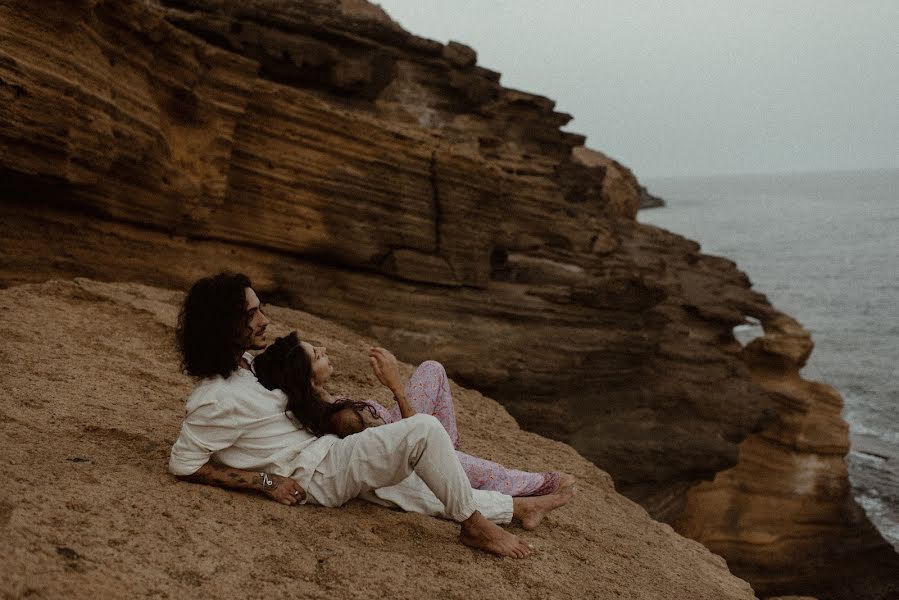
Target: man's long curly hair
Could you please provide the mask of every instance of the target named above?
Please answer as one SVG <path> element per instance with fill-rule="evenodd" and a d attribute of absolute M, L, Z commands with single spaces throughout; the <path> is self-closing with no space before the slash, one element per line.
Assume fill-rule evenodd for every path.
<path fill-rule="evenodd" d="M 334 427 L 329 417 L 346 408 L 351 408 L 358 413 L 367 409 L 373 417 L 377 417 L 376 411 L 364 402 L 344 399 L 329 403 L 322 400 L 312 386 L 312 365 L 309 357 L 301 346 L 296 331 L 275 340 L 264 352 L 256 357 L 253 363 L 253 368 L 260 383 L 268 389 L 281 389 L 288 397 L 287 408 L 300 424 L 317 436 L 329 433 L 339 434 Z"/>
<path fill-rule="evenodd" d="M 180 312 L 177 329 L 177 344 L 181 357 L 183 371 L 195 377 L 211 377 L 217 375 L 227 377 L 237 369 L 246 342 L 248 322 L 246 306 L 246 289 L 252 287 L 249 277 L 242 274 L 225 272 L 196 281 L 187 293 Z"/>

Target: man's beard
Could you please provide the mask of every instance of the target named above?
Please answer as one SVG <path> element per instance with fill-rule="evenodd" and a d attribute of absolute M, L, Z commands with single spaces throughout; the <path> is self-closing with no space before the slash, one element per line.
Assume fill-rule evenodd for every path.
<path fill-rule="evenodd" d="M 249 350 L 258 350 L 265 349 L 267 345 L 266 339 L 257 339 L 265 333 L 266 329 L 264 328 L 254 332 L 250 331 L 246 337 L 244 347 Z"/>

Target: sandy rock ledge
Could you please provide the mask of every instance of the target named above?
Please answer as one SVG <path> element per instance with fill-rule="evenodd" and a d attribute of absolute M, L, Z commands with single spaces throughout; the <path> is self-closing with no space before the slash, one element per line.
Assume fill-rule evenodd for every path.
<path fill-rule="evenodd" d="M 179 372 L 171 338 L 181 293 L 134 284 L 110 284 L 82 279 L 12 287 L 0 291 L 3 339 L 0 419 L 4 448 L 0 462 L 4 486 L 0 509 L 0 585 L 4 598 L 214 597 L 393 598 L 438 597 L 754 599 L 750 585 L 730 575 L 723 559 L 648 517 L 642 508 L 615 492 L 609 477 L 566 445 L 524 432 L 494 400 L 453 385 L 465 450 L 525 469 L 563 468 L 579 477 L 581 493 L 571 505 L 552 514 L 537 532 L 521 532 L 539 551 L 524 561 L 502 560 L 472 551 L 456 542 L 457 527 L 449 522 L 393 511 L 356 501 L 341 509 L 281 506 L 258 496 L 179 482 L 165 472 L 167 456 L 183 413 L 182 402 L 193 383 Z M 270 307 L 276 335 L 295 328 L 326 343 L 339 371 L 333 386 L 345 393 L 387 401 L 365 369 L 364 350 L 371 342 L 329 322 L 295 310 Z"/>

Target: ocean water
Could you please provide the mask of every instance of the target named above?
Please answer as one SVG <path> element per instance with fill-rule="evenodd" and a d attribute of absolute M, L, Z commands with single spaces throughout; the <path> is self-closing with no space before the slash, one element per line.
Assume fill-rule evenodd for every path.
<path fill-rule="evenodd" d="M 899 364 L 899 185 L 899 169 L 868 171 L 655 179 L 644 181 L 650 192 L 668 202 L 664 208 L 639 211 L 638 221 L 665 228 L 701 243 L 703 253 L 725 256 L 735 261 L 776 308 L 796 318 L 811 332 L 816 347 L 802 374 L 807 379 L 826 382 L 839 390 L 845 401 L 843 415 L 850 426 L 852 449 L 847 458 L 854 495 L 884 536 L 899 551 Z M 754 325 L 739 326 L 735 333 L 742 343 L 753 336 Z"/>

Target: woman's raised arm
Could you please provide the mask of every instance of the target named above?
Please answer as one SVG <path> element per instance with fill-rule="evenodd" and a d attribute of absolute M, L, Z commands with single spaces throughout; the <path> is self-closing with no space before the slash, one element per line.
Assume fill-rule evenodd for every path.
<path fill-rule="evenodd" d="M 404 386 L 398 367 L 397 360 L 391 352 L 381 347 L 374 347 L 369 349 L 369 360 L 374 373 L 380 382 L 392 392 L 397 402 L 402 418 L 407 418 L 417 413 L 409 403 L 405 395 Z"/>

